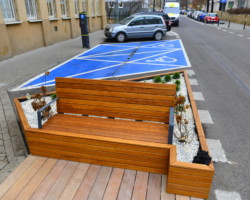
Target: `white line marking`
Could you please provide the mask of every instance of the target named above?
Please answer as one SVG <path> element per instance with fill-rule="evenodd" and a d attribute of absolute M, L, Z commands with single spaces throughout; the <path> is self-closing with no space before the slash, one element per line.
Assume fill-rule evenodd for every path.
<path fill-rule="evenodd" d="M 188 75 L 191 76 L 195 75 L 195 72 L 192 70 L 186 70 Z"/>
<path fill-rule="evenodd" d="M 234 192 L 230 192 L 216 189 L 215 191 L 215 195 L 217 200 L 241 200 L 240 194 L 236 192 L 232 191 Z"/>
<path fill-rule="evenodd" d="M 219 30 L 221 30 L 221 28 L 216 28 Z"/>
<path fill-rule="evenodd" d="M 224 149 L 223 150 L 222 145 L 220 141 L 221 140 L 210 139 L 206 139 L 209 149 L 209 151 L 212 157 L 212 160 L 215 162 L 228 162 Z"/>
<path fill-rule="evenodd" d="M 250 40 L 250 36 L 249 38 L 246 38 Z"/>
<path fill-rule="evenodd" d="M 6 86 L 7 84 L 3 82 L 0 83 L 0 88 Z"/>
<path fill-rule="evenodd" d="M 198 110 L 199 115 L 202 123 L 207 124 L 213 124 L 213 121 L 211 116 L 208 110 Z"/>
<path fill-rule="evenodd" d="M 231 34 L 236 34 L 233 32 L 228 32 Z"/>
<path fill-rule="evenodd" d="M 196 79 L 189 79 L 190 83 L 190 85 L 198 85 L 198 83 Z"/>
<path fill-rule="evenodd" d="M 244 35 L 239 34 L 236 36 L 243 37 L 244 37 Z"/>
<path fill-rule="evenodd" d="M 228 31 L 224 29 L 222 31 L 226 32 Z"/>
<path fill-rule="evenodd" d="M 195 100 L 200 101 L 205 101 L 205 100 L 202 93 L 200 92 L 193 92 L 194 98 Z"/>

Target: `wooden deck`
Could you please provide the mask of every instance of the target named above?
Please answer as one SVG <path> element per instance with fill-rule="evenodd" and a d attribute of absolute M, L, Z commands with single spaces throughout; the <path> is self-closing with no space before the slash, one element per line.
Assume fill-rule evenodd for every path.
<path fill-rule="evenodd" d="M 158 174 L 139 171 L 122 169 L 84 163 L 34 156 L 30 155 L 26 159 L 0 186 L 0 200 L 40 200 L 44 199 L 49 200 L 69 200 L 73 199 L 104 200 L 200 200 L 202 199 L 170 194 L 166 193 L 166 176 Z"/>

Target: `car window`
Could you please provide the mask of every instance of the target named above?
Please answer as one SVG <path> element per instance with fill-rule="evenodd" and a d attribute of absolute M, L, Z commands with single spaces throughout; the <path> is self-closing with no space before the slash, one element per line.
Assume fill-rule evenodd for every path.
<path fill-rule="evenodd" d="M 150 16 L 146 16 L 145 19 L 145 24 L 162 24 L 163 23 L 161 19 L 162 18 Z"/>
<path fill-rule="evenodd" d="M 135 18 L 130 24 L 134 26 L 135 25 L 143 25 L 144 23 L 144 18 L 142 17 L 137 17 L 139 18 Z"/>
<path fill-rule="evenodd" d="M 134 17 L 130 17 L 132 16 L 128 17 L 124 19 L 121 21 L 120 20 L 120 24 L 124 25 L 129 23 Z"/>

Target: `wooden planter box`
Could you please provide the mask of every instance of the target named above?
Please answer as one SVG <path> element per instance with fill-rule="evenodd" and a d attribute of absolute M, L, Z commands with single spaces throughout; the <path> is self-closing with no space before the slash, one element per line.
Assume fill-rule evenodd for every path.
<path fill-rule="evenodd" d="M 170 150 L 169 169 L 167 173 L 168 177 L 167 186 L 167 192 L 170 193 L 201 198 L 208 199 L 213 178 L 214 174 L 214 167 L 212 161 L 209 166 L 201 164 L 183 162 L 177 161 L 176 147 L 174 144 Z M 191 105 L 196 127 L 198 136 L 202 150 L 209 151 L 205 136 L 200 119 L 190 84 L 188 76 L 186 71 L 178 71 L 184 74 L 185 79 L 189 97 L 189 100 Z M 139 78 L 129 79 L 131 81 L 137 81 L 151 78 L 157 76 L 162 76 L 168 74 L 172 74 L 176 72 L 172 72 L 170 73 L 158 74 L 151 76 L 143 77 Z"/>
<path fill-rule="evenodd" d="M 207 199 L 209 195 L 213 177 L 214 173 L 214 169 L 212 161 L 209 166 L 200 164 L 190 163 L 183 162 L 177 161 L 176 150 L 176 146 L 169 144 L 164 146 L 164 153 L 166 161 L 165 171 L 159 170 L 149 170 L 146 168 L 135 166 L 125 165 L 115 166 L 118 167 L 146 171 L 157 173 L 166 174 L 168 175 L 167 188 L 167 192 L 170 193 L 201 198 Z M 28 146 L 35 138 L 44 137 L 47 135 L 54 137 L 56 136 L 65 139 L 66 137 L 62 135 L 66 133 L 61 133 L 57 136 L 53 131 L 49 131 L 41 129 L 31 128 L 29 125 L 21 106 L 20 101 L 24 100 L 25 96 L 20 98 L 15 98 L 14 100 L 17 110 L 20 121 Z M 190 85 L 188 77 L 185 71 L 179 71 L 184 74 L 184 76 L 186 83 L 189 96 L 190 103 L 192 108 L 194 118 L 199 139 L 202 150 L 208 151 L 206 140 L 197 109 Z M 160 75 L 166 75 L 166 73 L 152 76 L 142 77 L 141 78 L 129 79 L 129 81 L 136 81 L 145 79 Z M 82 159 L 78 160 L 69 156 L 68 159 L 71 160 L 85 162 L 91 162 L 91 160 Z M 71 143 L 73 138 L 67 137 L 67 141 Z M 126 144 L 128 149 L 132 146 L 127 144 Z M 56 157 L 58 158 L 65 159 L 65 157 Z M 35 152 L 31 152 L 31 154 L 36 155 Z M 88 138 L 91 140 L 96 140 L 93 138 Z M 111 166 L 108 162 L 106 165 Z M 50 156 L 45 154 L 42 156 Z M 106 164 L 103 162 L 101 163 L 104 165 Z M 110 141 L 104 141 L 105 143 Z M 93 163 L 96 164 L 101 164 L 99 163 Z M 172 72 L 168 74 L 175 73 Z"/>

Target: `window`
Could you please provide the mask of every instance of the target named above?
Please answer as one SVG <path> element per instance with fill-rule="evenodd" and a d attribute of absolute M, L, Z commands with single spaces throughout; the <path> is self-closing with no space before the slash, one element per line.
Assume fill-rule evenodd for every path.
<path fill-rule="evenodd" d="M 16 21 L 16 17 L 15 8 L 13 0 L 0 0 L 0 7 L 1 7 L 4 19 L 5 22 Z"/>
<path fill-rule="evenodd" d="M 88 0 L 82 0 L 82 11 L 87 11 L 87 2 L 86 1 Z"/>
<path fill-rule="evenodd" d="M 93 17 L 95 14 L 95 4 L 96 0 L 92 0 L 91 10 L 92 12 L 91 13 Z"/>
<path fill-rule="evenodd" d="M 108 8 L 115 8 L 115 3 L 113 2 L 108 2 Z"/>
<path fill-rule="evenodd" d="M 29 20 L 34 20 L 38 18 L 37 11 L 37 0 L 25 0 L 26 10 L 27 16 Z"/>
<path fill-rule="evenodd" d="M 138 25 L 143 25 L 144 23 L 144 18 L 142 17 L 141 17 L 134 19 L 131 23 L 131 25 L 135 26 Z"/>
<path fill-rule="evenodd" d="M 101 15 L 101 4 L 102 4 L 101 0 L 96 0 L 96 15 Z"/>
<path fill-rule="evenodd" d="M 123 2 L 120 2 L 119 4 L 119 8 L 123 8 Z"/>
<path fill-rule="evenodd" d="M 79 0 L 74 0 L 75 13 L 75 17 L 79 17 Z"/>
<path fill-rule="evenodd" d="M 55 0 L 47 0 L 48 14 L 50 19 L 56 18 L 56 9 Z"/>
<path fill-rule="evenodd" d="M 67 9 L 67 4 L 66 0 L 60 0 L 61 13 L 63 17 L 67 17 L 68 16 Z"/>

